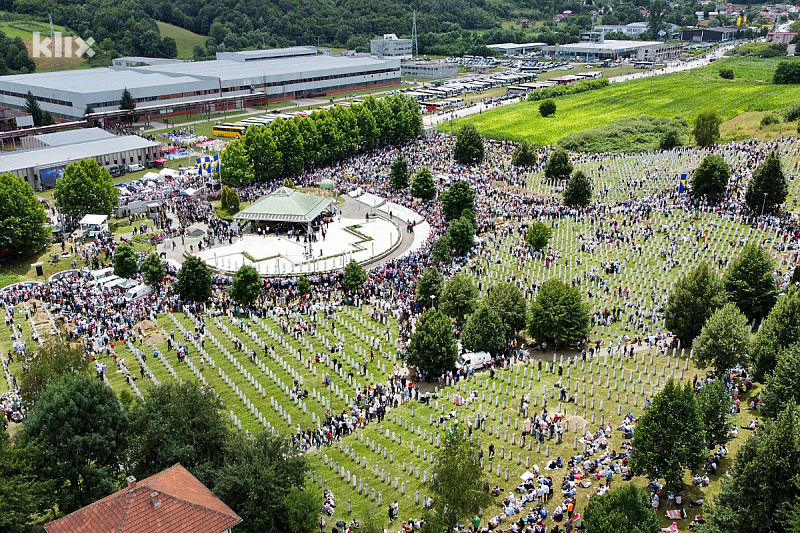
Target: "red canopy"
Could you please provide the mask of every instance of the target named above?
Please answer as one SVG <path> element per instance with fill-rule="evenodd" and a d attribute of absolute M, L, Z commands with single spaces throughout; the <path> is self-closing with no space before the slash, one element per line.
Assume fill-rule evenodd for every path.
<path fill-rule="evenodd" d="M 162 157 L 155 160 L 156 163 L 164 163 L 168 161 L 168 159 Z"/>

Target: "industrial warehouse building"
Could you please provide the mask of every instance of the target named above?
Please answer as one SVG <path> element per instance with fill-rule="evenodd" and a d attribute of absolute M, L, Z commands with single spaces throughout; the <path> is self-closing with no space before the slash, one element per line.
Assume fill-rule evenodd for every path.
<path fill-rule="evenodd" d="M 631 59 L 641 61 L 662 61 L 679 57 L 682 51 L 682 45 L 652 41 L 605 40 L 602 34 L 598 34 L 598 39 L 594 41 L 584 41 L 577 43 L 548 46 L 543 49 L 544 54 L 555 58 L 581 60 L 587 61 Z"/>
<path fill-rule="evenodd" d="M 151 107 L 168 116 L 170 104 L 210 101 L 226 98 L 237 106 L 247 105 L 245 101 L 274 100 L 322 95 L 332 92 L 399 83 L 401 75 L 400 60 L 369 57 L 343 57 L 317 54 L 313 47 L 296 47 L 285 49 L 228 53 L 213 61 L 158 63 L 146 66 L 129 67 L 121 66 L 84 70 L 0 76 L 0 105 L 23 109 L 27 92 L 32 92 L 43 109 L 62 119 L 81 119 L 88 106 L 98 112 L 118 110 L 121 93 L 127 88 L 137 103 L 137 109 L 144 113 Z"/>
<path fill-rule="evenodd" d="M 145 165 L 161 156 L 160 144 L 135 135 L 118 136 L 98 128 L 90 128 L 33 136 L 22 139 L 23 147 L 28 149 L 0 154 L 0 173 L 11 173 L 26 179 L 33 189 L 37 191 L 54 187 L 57 179 L 62 176 L 66 166 L 72 162 L 89 158 L 93 159 L 105 167 L 121 165 L 138 164 Z"/>
<path fill-rule="evenodd" d="M 445 61 L 403 61 L 401 67 L 403 77 L 409 78 L 432 79 L 437 79 L 458 76 L 458 64 L 454 63 L 449 63 Z"/>

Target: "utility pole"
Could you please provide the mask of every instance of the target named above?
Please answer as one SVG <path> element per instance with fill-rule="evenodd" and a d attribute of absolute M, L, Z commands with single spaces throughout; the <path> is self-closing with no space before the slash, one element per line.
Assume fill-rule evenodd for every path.
<path fill-rule="evenodd" d="M 417 31 L 416 20 L 416 11 L 412 11 L 412 59 L 419 56 L 418 47 Z"/>

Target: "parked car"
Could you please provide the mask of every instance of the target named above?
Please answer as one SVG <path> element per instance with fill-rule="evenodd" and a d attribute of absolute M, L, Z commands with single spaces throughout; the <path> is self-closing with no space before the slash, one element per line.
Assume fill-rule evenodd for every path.
<path fill-rule="evenodd" d="M 136 172 L 140 171 L 145 170 L 144 166 L 140 164 L 131 164 L 127 166 L 127 172 L 131 173 L 132 172 Z"/>

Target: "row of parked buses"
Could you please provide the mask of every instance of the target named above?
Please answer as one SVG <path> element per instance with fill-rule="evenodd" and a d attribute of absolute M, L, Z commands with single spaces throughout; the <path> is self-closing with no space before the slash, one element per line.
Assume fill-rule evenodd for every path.
<path fill-rule="evenodd" d="M 213 135 L 220 137 L 225 137 L 240 138 L 244 136 L 249 126 L 256 125 L 260 126 L 264 125 L 268 126 L 277 119 L 286 120 L 292 119 L 296 116 L 307 116 L 314 111 L 300 111 L 291 113 L 267 114 L 243 119 L 239 121 L 231 123 L 218 123 L 214 125 L 212 131 Z M 342 102 L 318 107 L 318 111 L 328 110 L 336 106 L 347 107 L 351 105 L 349 102 Z M 353 100 L 354 105 L 363 101 L 361 100 Z"/>

